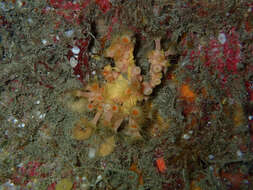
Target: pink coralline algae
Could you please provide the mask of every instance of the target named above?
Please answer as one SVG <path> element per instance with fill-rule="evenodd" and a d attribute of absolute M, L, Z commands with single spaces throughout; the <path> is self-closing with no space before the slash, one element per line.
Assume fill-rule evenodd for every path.
<path fill-rule="evenodd" d="M 189 55 L 190 60 L 192 64 L 190 68 L 194 68 L 194 62 L 198 59 L 200 59 L 206 67 L 210 68 L 210 72 L 214 74 L 214 70 L 218 72 L 218 76 L 222 81 L 223 85 L 227 82 L 228 76 L 231 74 L 237 74 L 238 72 L 238 65 L 241 59 L 241 45 L 239 39 L 239 37 L 235 30 L 235 28 L 233 28 L 227 33 L 220 33 L 220 37 L 211 39 L 210 40 L 207 44 L 202 46 L 200 44 L 197 50 L 196 49 L 189 52 L 185 51 L 183 55 Z M 184 46 L 186 42 L 184 40 L 183 44 Z"/>
<path fill-rule="evenodd" d="M 88 6 L 92 1 L 90 0 L 83 0 L 83 1 L 79 3 L 71 1 L 61 0 L 49 0 L 49 3 L 51 7 L 55 9 L 56 14 L 57 14 L 63 17 L 65 20 L 71 22 L 69 23 L 73 23 L 80 24 L 84 16 L 82 13 L 82 10 Z M 103 13 L 105 13 L 111 9 L 111 4 L 109 0 L 96 0 L 95 2 L 99 8 Z"/>
<path fill-rule="evenodd" d="M 80 24 L 82 19 L 82 8 L 83 10 L 86 6 L 87 7 L 91 0 L 85 0 L 81 2 L 83 3 L 75 3 L 71 1 L 59 0 L 49 0 L 49 4 L 55 9 L 56 14 L 62 16 L 65 20 L 71 22 L 69 23 L 73 23 Z"/>
<path fill-rule="evenodd" d="M 96 3 L 99 7 L 102 12 L 105 13 L 111 9 L 111 4 L 109 0 L 96 0 Z"/>
<path fill-rule="evenodd" d="M 237 67 L 239 62 L 240 62 L 240 55 L 241 53 L 240 48 L 241 46 L 239 41 L 238 36 L 235 31 L 235 29 L 232 29 L 229 34 L 225 35 L 227 40 L 223 43 L 222 43 L 216 39 L 212 39 L 209 43 L 207 47 L 204 48 L 205 52 L 205 65 L 209 67 L 211 67 L 218 71 L 220 75 L 225 75 L 225 70 L 226 71 L 230 72 L 228 73 L 236 74 L 238 71 Z M 224 80 L 225 83 L 226 77 L 224 76 L 223 80 Z"/>
<path fill-rule="evenodd" d="M 40 166 L 41 168 L 42 164 L 41 162 L 34 161 L 30 161 L 25 165 L 20 167 L 17 171 L 13 176 L 12 179 L 15 184 L 18 184 L 22 186 L 26 186 L 31 180 L 32 178 L 37 177 L 41 177 L 41 178 L 45 177 L 46 174 L 42 174 L 40 171 Z"/>

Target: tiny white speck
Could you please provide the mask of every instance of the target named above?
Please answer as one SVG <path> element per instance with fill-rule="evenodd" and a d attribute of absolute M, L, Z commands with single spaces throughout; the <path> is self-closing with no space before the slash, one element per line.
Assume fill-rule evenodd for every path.
<path fill-rule="evenodd" d="M 11 122 L 14 118 L 15 117 L 11 116 L 8 118 L 8 122 Z"/>
<path fill-rule="evenodd" d="M 46 45 L 47 44 L 47 40 L 43 39 L 42 40 L 42 44 Z"/>
<path fill-rule="evenodd" d="M 75 30 L 67 30 L 66 32 L 65 30 L 65 34 L 67 37 L 71 37 L 73 35 L 74 31 Z"/>
<path fill-rule="evenodd" d="M 211 154 L 207 157 L 211 160 L 213 160 L 214 159 L 214 155 Z"/>
<path fill-rule="evenodd" d="M 59 40 L 60 39 L 58 35 L 56 36 L 56 40 Z"/>
<path fill-rule="evenodd" d="M 39 103 L 40 105 L 40 100 L 38 100 L 34 103 L 38 105 Z"/>
<path fill-rule="evenodd" d="M 226 41 L 226 37 L 224 33 L 220 33 L 218 37 L 219 42 L 222 44 L 224 44 Z"/>
<path fill-rule="evenodd" d="M 159 8 L 160 7 L 156 6 L 153 8 L 153 12 L 154 16 L 159 16 Z"/>
<path fill-rule="evenodd" d="M 102 180 L 102 176 L 100 175 L 99 175 L 96 180 L 96 184 L 100 182 Z"/>
<path fill-rule="evenodd" d="M 226 15 L 227 16 L 231 15 L 227 12 Z"/>
<path fill-rule="evenodd" d="M 183 63 L 182 61 L 182 66 L 186 65 L 187 63 L 185 60 Z"/>
<path fill-rule="evenodd" d="M 39 117 L 39 119 L 41 119 L 45 118 L 46 114 L 44 113 L 45 114 L 40 114 Z"/>
<path fill-rule="evenodd" d="M 72 52 L 75 54 L 79 54 L 80 50 L 80 48 L 76 46 L 75 45 L 72 49 Z"/>
<path fill-rule="evenodd" d="M 253 118 L 253 116 L 251 114 L 249 117 L 248 115 L 248 120 L 250 120 L 250 122 Z"/>
<path fill-rule="evenodd" d="M 30 18 L 28 18 L 28 22 L 31 23 L 33 23 L 33 20 Z"/>
<path fill-rule="evenodd" d="M 80 79 L 80 75 L 76 75 L 78 79 L 79 77 Z"/>
<path fill-rule="evenodd" d="M 23 5 L 22 1 L 18 1 L 17 3 L 18 7 L 22 7 Z"/>
<path fill-rule="evenodd" d="M 96 73 L 95 69 L 93 72 L 92 70 L 92 74 L 95 75 Z"/>
<path fill-rule="evenodd" d="M 211 165 L 209 168 L 210 171 L 213 171 L 214 169 Z"/>
<path fill-rule="evenodd" d="M 76 67 L 78 63 L 78 61 L 73 57 L 71 57 L 70 60 L 70 64 L 72 68 Z"/>
<path fill-rule="evenodd" d="M 51 10 L 51 7 L 48 6 L 44 9 L 47 11 Z"/>
<path fill-rule="evenodd" d="M 243 153 L 239 150 L 238 149 L 236 153 L 238 157 L 242 157 L 243 155 Z"/>
<path fill-rule="evenodd" d="M 193 131 L 191 130 L 187 133 L 192 134 L 193 134 Z"/>
<path fill-rule="evenodd" d="M 25 164 L 21 163 L 16 166 L 21 167 Z"/>
<path fill-rule="evenodd" d="M 5 8 L 5 4 L 6 3 L 2 2 L 0 4 L 1 10 L 2 8 L 5 12 L 6 6 Z"/>
<path fill-rule="evenodd" d="M 38 116 L 42 113 L 39 111 L 37 111 L 36 114 Z"/>
<path fill-rule="evenodd" d="M 190 139 L 190 135 L 186 134 L 184 134 L 183 137 L 183 139 L 187 140 Z"/>
<path fill-rule="evenodd" d="M 17 126 L 20 128 L 24 128 L 26 126 L 24 125 L 26 124 L 22 123 Z"/>
<path fill-rule="evenodd" d="M 94 158 L 95 157 L 96 149 L 94 148 L 89 148 L 88 157 L 90 158 Z"/>
<path fill-rule="evenodd" d="M 13 119 L 13 123 L 15 124 L 19 121 L 16 119 L 17 118 Z"/>
<path fill-rule="evenodd" d="M 0 186 L 2 190 L 2 186 L 3 188 L 4 189 L 9 189 L 13 190 L 17 189 L 13 186 L 15 186 L 13 182 L 12 184 L 10 180 L 6 182 Z"/>
<path fill-rule="evenodd" d="M 87 179 L 84 175 L 82 178 L 82 181 L 86 181 Z"/>

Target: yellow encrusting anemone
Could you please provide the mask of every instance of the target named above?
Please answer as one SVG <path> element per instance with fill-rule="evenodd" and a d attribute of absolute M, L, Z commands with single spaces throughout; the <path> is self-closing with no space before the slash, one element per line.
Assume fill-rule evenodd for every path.
<path fill-rule="evenodd" d="M 161 83 L 162 73 L 165 69 L 166 62 L 164 52 L 160 48 L 160 39 L 156 40 L 156 50 L 151 51 L 148 55 L 148 58 L 151 64 L 150 73 L 151 77 L 150 81 L 144 81 L 141 72 L 141 68 L 135 65 L 133 53 L 134 49 L 134 44 L 131 33 L 126 33 L 113 39 L 110 46 L 105 51 L 103 56 L 111 58 L 114 60 L 115 65 L 114 67 L 110 65 L 105 66 L 102 72 L 105 81 L 100 83 L 96 81 L 89 84 L 82 90 L 78 90 L 74 92 L 77 97 L 86 102 L 86 106 L 78 105 L 76 110 L 81 110 L 85 109 L 89 112 L 94 112 L 94 118 L 90 121 L 87 119 L 83 119 L 74 126 L 73 131 L 73 138 L 77 140 L 85 140 L 91 137 L 94 132 L 100 126 L 113 132 L 117 132 L 120 126 L 124 123 L 123 133 L 133 139 L 140 139 L 142 137 L 140 132 L 148 116 L 144 110 L 145 102 L 155 87 Z M 99 146 L 98 155 L 103 156 L 109 155 L 114 150 L 115 142 L 114 135 L 113 137 L 108 138 Z"/>

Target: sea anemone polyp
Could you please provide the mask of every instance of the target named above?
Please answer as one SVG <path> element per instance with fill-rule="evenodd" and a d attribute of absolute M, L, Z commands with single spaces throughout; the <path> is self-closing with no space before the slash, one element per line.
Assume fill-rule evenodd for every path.
<path fill-rule="evenodd" d="M 148 59 L 150 62 L 150 80 L 143 80 L 141 73 L 141 68 L 135 65 L 133 54 L 134 48 L 134 43 L 132 39 L 132 35 L 130 33 L 115 37 L 112 41 L 110 46 L 105 51 L 103 56 L 111 58 L 114 60 L 115 66 L 108 65 L 104 67 L 102 74 L 104 77 L 104 82 L 94 81 L 88 84 L 84 89 L 75 91 L 74 94 L 81 99 L 85 99 L 87 105 L 86 107 L 88 112 L 94 112 L 95 114 L 93 119 L 89 121 L 95 128 L 101 125 L 102 126 L 112 130 L 112 131 L 117 132 L 120 126 L 124 123 L 123 132 L 128 136 L 136 138 L 141 138 L 140 131 L 148 114 L 144 114 L 147 112 L 144 108 L 145 102 L 152 93 L 154 88 L 161 83 L 162 75 L 166 65 L 166 61 L 164 53 L 160 48 L 160 39 L 156 40 L 156 49 L 152 51 L 148 54 Z M 86 139 L 91 134 L 90 132 L 87 136 L 84 130 L 77 124 L 72 132 L 77 133 L 79 130 L 82 135 L 74 134 L 80 139 Z"/>

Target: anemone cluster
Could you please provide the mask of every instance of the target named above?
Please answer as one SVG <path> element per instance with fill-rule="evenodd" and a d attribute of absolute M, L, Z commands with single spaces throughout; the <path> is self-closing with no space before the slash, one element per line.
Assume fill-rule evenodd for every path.
<path fill-rule="evenodd" d="M 122 125 L 124 135 L 134 139 L 139 139 L 142 137 L 140 132 L 149 114 L 143 105 L 146 103 L 154 88 L 161 83 L 162 76 L 166 69 L 167 61 L 165 57 L 165 52 L 160 49 L 160 39 L 155 39 L 156 49 L 151 51 L 146 55 L 150 63 L 149 78 L 145 82 L 141 73 L 141 68 L 135 65 L 133 53 L 134 49 L 134 41 L 131 34 L 127 33 L 116 37 L 112 40 L 111 45 L 104 51 L 104 56 L 108 58 L 112 58 L 115 66 L 107 65 L 103 68 L 102 73 L 105 82 L 94 81 L 89 84 L 83 89 L 73 91 L 73 95 L 81 100 L 75 105 L 71 105 L 69 106 L 82 108 L 87 111 L 95 113 L 93 119 L 83 118 L 77 123 L 73 129 L 73 135 L 75 139 L 80 140 L 88 139 L 92 135 L 94 130 L 100 126 L 116 133 Z M 114 138 L 110 137 L 105 141 L 107 141 L 115 145 Z"/>

